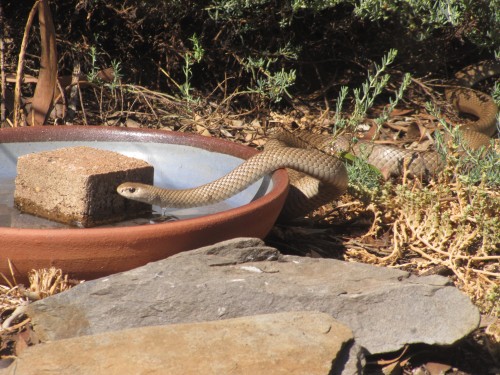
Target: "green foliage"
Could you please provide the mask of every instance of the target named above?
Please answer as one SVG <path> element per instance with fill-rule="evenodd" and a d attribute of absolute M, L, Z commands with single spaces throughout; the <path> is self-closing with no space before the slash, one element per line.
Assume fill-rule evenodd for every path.
<path fill-rule="evenodd" d="M 353 13 L 362 19 L 367 19 L 375 22 L 392 20 L 400 23 L 418 40 L 423 40 L 432 37 L 435 31 L 446 27 L 454 27 L 481 47 L 496 47 L 500 42 L 500 36 L 498 32 L 500 28 L 500 0 L 494 0 L 489 1 L 481 0 L 354 0 L 294 0 L 291 7 L 296 11 L 300 9 L 311 9 L 315 11 L 320 11 L 342 4 L 347 4 L 353 7 Z"/>
<path fill-rule="evenodd" d="M 435 132 L 436 147 L 438 151 L 446 161 L 447 167 L 443 173 L 448 175 L 450 179 L 456 179 L 466 185 L 474 185 L 481 184 L 490 188 L 496 188 L 500 187 L 500 155 L 494 146 L 494 141 L 491 142 L 491 147 L 485 149 L 484 147 L 477 150 L 471 150 L 465 143 L 460 128 L 451 126 L 440 115 L 439 111 L 430 103 L 426 103 L 426 109 L 434 116 L 438 119 L 444 130 Z"/>
<path fill-rule="evenodd" d="M 457 177 L 462 180 L 463 183 L 469 185 L 481 183 L 492 188 L 500 188 L 500 154 L 493 149 L 493 143 L 488 150 L 478 150 L 476 151 L 466 150 L 465 154 L 454 155 L 454 161 L 461 172 Z"/>
<path fill-rule="evenodd" d="M 380 64 L 374 64 L 373 72 L 368 72 L 367 77 L 361 88 L 355 88 L 353 91 L 354 95 L 354 109 L 348 118 L 342 118 L 342 110 L 344 102 L 348 94 L 348 87 L 344 85 L 341 89 L 336 104 L 336 111 L 334 120 L 335 126 L 333 130 L 334 135 L 340 132 L 354 132 L 359 123 L 365 119 L 367 112 L 374 104 L 375 100 L 383 91 L 387 87 L 390 77 L 388 74 L 383 74 L 386 69 L 394 60 L 397 54 L 397 50 L 390 50 L 387 55 L 383 56 Z M 362 155 L 356 157 L 348 153 L 342 156 L 346 161 L 349 179 L 350 187 L 355 190 L 364 194 L 368 192 L 372 195 L 378 193 L 381 187 L 382 175 L 376 168 L 365 161 L 367 159 Z M 400 87 L 395 93 L 395 97 L 389 99 L 389 104 L 375 121 L 380 128 L 388 118 L 390 113 L 395 107 L 402 97 L 410 82 L 411 78 L 410 74 L 405 74 Z"/>
<path fill-rule="evenodd" d="M 500 43 L 500 36 L 498 32 L 500 25 L 500 0 L 388 0 L 384 1 L 376 0 L 292 0 L 288 2 L 282 2 L 274 14 L 281 17 L 280 25 L 290 25 L 297 14 L 309 11 L 318 13 L 342 5 L 352 7 L 353 14 L 361 19 L 377 22 L 386 21 L 395 21 L 399 23 L 418 40 L 422 40 L 432 37 L 435 31 L 447 27 L 455 28 L 479 45 L 485 47 L 493 47 Z M 216 20 L 241 18 L 248 17 L 248 13 L 257 13 L 267 11 L 271 6 L 272 2 L 263 0 L 254 1 L 240 0 L 214 0 L 209 8 L 211 16 Z M 243 25 L 242 31 L 252 30 L 252 23 Z"/>
<path fill-rule="evenodd" d="M 260 58 L 255 60 L 250 57 L 243 64 L 245 71 L 250 72 L 252 75 L 253 86 L 250 86 L 247 90 L 248 93 L 253 93 L 258 94 L 261 98 L 270 100 L 276 103 L 282 100 L 284 95 L 291 97 L 291 96 L 287 89 L 294 84 L 296 77 L 296 71 L 293 69 L 289 71 L 285 71 L 283 68 L 279 71 L 274 72 L 270 70 L 270 66 L 277 62 L 277 58 Z"/>
<path fill-rule="evenodd" d="M 87 75 L 87 79 L 91 82 L 98 85 L 103 84 L 99 77 L 99 73 L 101 69 L 98 62 L 99 55 L 101 55 L 98 51 L 96 46 L 90 46 L 89 50 L 90 64 L 90 70 Z M 122 70 L 121 63 L 116 60 L 111 60 L 111 67 L 113 71 L 113 81 L 105 83 L 105 86 L 109 88 L 112 93 L 121 86 Z"/>
<path fill-rule="evenodd" d="M 238 61 L 245 71 L 253 75 L 248 87 L 250 92 L 257 93 L 261 98 L 277 102 L 285 95 L 289 97 L 292 83 L 302 78 L 296 63 L 301 58 L 311 59 L 309 55 L 304 56 L 312 46 L 310 42 L 319 44 L 319 58 L 337 42 L 327 38 L 336 36 L 326 25 L 331 23 L 332 27 L 350 32 L 346 24 L 379 25 L 380 30 L 393 28 L 398 34 L 393 39 L 412 39 L 417 43 L 434 37 L 437 32 L 454 34 L 461 38 L 468 38 L 481 47 L 492 47 L 500 44 L 499 33 L 494 33 L 500 26 L 499 13 L 489 1 L 463 0 L 313 0 L 294 0 L 276 3 L 268 0 L 213 0 L 204 9 L 217 24 L 226 30 L 226 41 L 233 45 L 235 54 L 239 56 Z M 384 65 L 392 63 L 395 56 L 389 54 L 375 72 L 361 89 L 354 92 L 357 107 L 350 121 L 352 124 L 359 122 L 366 112 L 366 108 L 372 105 L 371 100 L 378 95 L 377 91 L 385 86 L 387 75 L 378 75 L 384 71 Z M 305 39 L 302 33 L 312 35 L 322 32 L 325 36 L 324 40 Z M 279 52 L 285 49 L 300 52 L 287 55 Z M 403 83 L 402 90 L 406 88 L 409 78 Z M 334 52 L 334 57 L 343 58 L 339 54 Z M 342 101 L 336 102 L 341 107 Z"/>
<path fill-rule="evenodd" d="M 356 196 L 368 197 L 372 199 L 379 194 L 382 186 L 381 182 L 383 181 L 382 175 L 378 169 L 368 163 L 361 157 L 356 157 L 350 154 L 344 154 L 342 159 L 346 160 L 346 166 L 348 174 L 349 186 L 350 193 Z"/>
<path fill-rule="evenodd" d="M 88 74 L 87 73 L 87 78 L 90 82 L 94 83 L 98 82 L 98 73 L 100 69 L 98 65 L 98 55 L 97 48 L 94 46 L 90 46 L 88 56 L 89 54 L 90 60 L 90 70 Z"/>
<path fill-rule="evenodd" d="M 374 64 L 373 72 L 368 72 L 367 78 L 360 88 L 355 88 L 353 91 L 355 101 L 353 110 L 349 118 L 342 118 L 341 116 L 344 100 L 347 98 L 348 88 L 345 86 L 341 88 L 336 104 L 335 125 L 334 134 L 340 131 L 346 131 L 350 132 L 354 131 L 359 123 L 365 119 L 367 111 L 372 107 L 378 95 L 380 95 L 386 87 L 390 79 L 390 75 L 384 73 L 388 66 L 393 63 L 397 55 L 397 51 L 392 48 L 382 59 L 380 65 Z M 380 117 L 375 122 L 380 126 L 386 121 L 390 113 L 395 107 L 402 97 L 410 82 L 411 78 L 410 74 L 405 74 L 403 81 L 394 98 L 391 98 L 389 106 L 385 109 Z"/>
<path fill-rule="evenodd" d="M 488 292 L 486 298 L 487 307 L 486 311 L 491 311 L 491 314 L 495 316 L 500 316 L 500 285 L 495 285 L 491 287 L 491 288 Z"/>
<path fill-rule="evenodd" d="M 226 20 L 233 20 L 236 18 L 246 17 L 245 16 L 252 12 L 258 12 L 262 9 L 266 7 L 269 2 L 268 0 L 254 0 L 250 1 L 246 0 L 213 0 L 211 5 L 206 8 L 212 18 L 217 21 Z M 246 29 L 247 26 L 251 27 L 251 24 L 243 27 Z"/>
<path fill-rule="evenodd" d="M 381 94 L 388 84 L 390 77 L 388 74 L 381 74 L 386 70 L 387 66 L 393 63 L 397 54 L 397 50 L 391 49 L 388 54 L 383 57 L 380 65 L 374 63 L 374 69 L 375 73 L 368 72 L 367 80 L 362 85 L 361 91 L 358 87 L 353 90 L 355 102 L 354 110 L 349 121 L 350 125 L 356 125 L 365 118 L 367 112 L 373 105 L 376 97 Z"/>
<path fill-rule="evenodd" d="M 500 44 L 500 0 L 294 0 L 277 2 L 268 0 L 204 0 L 200 1 L 158 0 L 144 1 L 132 0 L 125 2 L 63 0 L 50 2 L 59 42 L 60 74 L 71 73 L 73 56 L 78 56 L 83 71 L 92 79 L 99 70 L 110 65 L 113 59 L 121 62 L 121 69 L 128 82 L 143 85 L 166 92 L 180 92 L 183 97 L 193 100 L 193 88 L 205 94 L 222 92 L 228 97 L 234 93 L 249 94 L 237 105 L 274 104 L 297 93 L 318 91 L 323 82 L 331 82 L 336 76 L 343 85 L 346 77 L 355 79 L 373 61 L 378 61 L 382 51 L 398 48 L 398 64 L 411 63 L 417 51 L 420 65 L 441 69 L 447 60 L 459 64 L 485 49 L 491 50 Z M 23 33 L 24 21 L 32 6 L 30 2 L 7 0 L 3 4 L 10 36 L 17 45 Z M 375 70 L 372 76 L 378 83 L 370 82 L 355 93 L 358 107 L 352 121 L 359 121 L 378 88 L 384 85 L 385 72 L 378 76 Z M 467 43 L 468 57 L 448 46 Z M 38 55 L 38 41 L 34 37 L 29 45 L 32 55 Z M 17 55 L 7 53 L 6 66 L 15 66 Z M 36 60 L 26 62 L 27 71 L 37 71 Z M 342 104 L 340 99 L 337 103 L 339 110 Z"/>
<path fill-rule="evenodd" d="M 497 104 L 497 106 L 500 102 L 500 82 L 495 82 L 494 85 L 492 92 L 492 96 L 495 101 Z M 497 122 L 498 124 L 498 121 Z"/>
<path fill-rule="evenodd" d="M 399 101 L 402 99 L 405 92 L 409 86 L 411 82 L 411 76 L 409 73 L 405 73 L 401 85 L 395 93 L 395 98 L 389 98 L 389 105 L 384 108 L 383 112 L 375 121 L 379 129 L 389 118 L 390 114 L 395 108 Z"/>
<path fill-rule="evenodd" d="M 184 98 L 189 101 L 195 101 L 191 94 L 192 89 L 191 85 L 192 73 L 192 67 L 195 63 L 199 63 L 202 59 L 205 52 L 196 34 L 194 34 L 188 39 L 193 43 L 193 48 L 191 51 L 187 51 L 184 55 L 184 64 L 183 68 L 184 78 L 184 83 L 177 85 L 183 97 Z"/>
<path fill-rule="evenodd" d="M 121 89 L 121 80 L 123 75 L 122 73 L 121 64 L 120 62 L 116 60 L 112 60 L 111 63 L 111 67 L 113 71 L 113 80 L 105 85 L 111 88 L 109 89 L 113 92 L 117 89 Z"/>

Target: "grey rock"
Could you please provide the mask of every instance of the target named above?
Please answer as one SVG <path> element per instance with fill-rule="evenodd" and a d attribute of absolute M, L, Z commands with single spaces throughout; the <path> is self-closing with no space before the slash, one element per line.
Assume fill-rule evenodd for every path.
<path fill-rule="evenodd" d="M 352 331 L 327 314 L 314 312 L 291 312 L 238 318 L 219 321 L 136 328 L 56 341 L 26 348 L 7 371 L 0 373 L 30 375 L 47 374 L 62 375 L 95 374 L 99 375 L 146 374 L 228 374 L 242 375 L 247 374 L 287 375 L 292 374 L 324 375 L 335 374 L 332 368 L 337 365 L 336 359 L 342 351 L 347 351 L 346 344 L 352 342 Z"/>
<path fill-rule="evenodd" d="M 449 284 L 447 279 L 439 276 L 415 277 L 403 271 L 329 259 L 317 259 L 283 255 L 256 239 L 238 239 L 183 253 L 127 272 L 84 283 L 68 291 L 29 305 L 28 310 L 37 333 L 43 341 L 54 340 L 133 327 L 218 320 L 252 315 L 290 311 L 318 311 L 327 313 L 353 329 L 356 343 L 372 353 L 395 351 L 406 344 L 417 343 L 448 345 L 467 335 L 478 326 L 480 317 L 478 310 L 465 295 Z"/>

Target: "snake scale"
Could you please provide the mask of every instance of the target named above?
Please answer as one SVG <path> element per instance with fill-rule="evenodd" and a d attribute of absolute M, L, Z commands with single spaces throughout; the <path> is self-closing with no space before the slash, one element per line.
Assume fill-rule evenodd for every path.
<path fill-rule="evenodd" d="M 127 182 L 120 185 L 116 190 L 123 197 L 162 207 L 180 208 L 197 207 L 222 201 L 238 193 L 257 180 L 279 168 L 290 168 L 290 190 L 280 218 L 288 220 L 301 216 L 339 197 L 346 191 L 348 182 L 346 169 L 342 161 L 332 154 L 342 151 L 347 151 L 364 158 L 371 164 L 388 175 L 397 175 L 401 173 L 403 161 L 407 163 L 407 171 L 417 177 L 436 173 L 444 165 L 440 155 L 434 151 L 419 152 L 401 148 L 364 141 L 353 144 L 351 138 L 344 136 L 334 138 L 329 135 L 310 134 L 306 132 L 294 133 L 280 132 L 268 141 L 263 151 L 247 160 L 226 175 L 216 180 L 196 188 L 175 190 L 137 183 Z M 463 140 L 472 148 L 476 149 L 489 143 L 490 137 L 494 134 L 498 109 L 493 99 L 489 95 L 469 88 L 483 79 L 500 73 L 500 61 L 486 61 L 468 67 L 457 73 L 449 88 L 445 92 L 446 99 L 459 111 L 477 116 L 477 120 L 469 123 L 461 128 Z"/>

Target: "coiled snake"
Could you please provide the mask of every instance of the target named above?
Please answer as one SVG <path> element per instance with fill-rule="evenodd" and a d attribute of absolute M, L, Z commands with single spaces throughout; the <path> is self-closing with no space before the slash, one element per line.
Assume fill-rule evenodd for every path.
<path fill-rule="evenodd" d="M 288 168 L 302 173 L 290 172 L 290 190 L 280 218 L 289 220 L 303 215 L 342 195 L 346 191 L 348 182 L 346 169 L 342 161 L 335 156 L 325 153 L 331 151 L 348 151 L 364 158 L 372 165 L 390 175 L 399 175 L 403 161 L 407 161 L 407 171 L 414 175 L 421 176 L 434 173 L 442 167 L 443 162 L 439 154 L 434 151 L 420 152 L 364 141 L 351 145 L 351 139 L 345 136 L 333 137 L 302 132 L 297 135 L 282 132 L 269 140 L 265 147 L 264 151 L 248 159 L 231 172 L 217 180 L 195 188 L 178 190 L 166 189 L 144 184 L 127 182 L 120 185 L 117 189 L 118 193 L 124 197 L 162 207 L 180 208 L 197 207 L 219 202 L 236 194 L 265 175 L 279 168 Z M 456 74 L 453 87 L 446 89 L 446 97 L 459 111 L 475 115 L 479 119 L 461 128 L 463 140 L 472 148 L 477 148 L 488 143 L 495 130 L 496 118 L 498 108 L 490 96 L 469 87 L 483 79 L 500 73 L 500 61 L 488 61 L 467 67 Z"/>

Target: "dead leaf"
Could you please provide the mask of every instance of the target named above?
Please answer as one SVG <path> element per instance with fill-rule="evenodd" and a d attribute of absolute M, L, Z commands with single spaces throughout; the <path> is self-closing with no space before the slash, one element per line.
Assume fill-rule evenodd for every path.
<path fill-rule="evenodd" d="M 413 139 L 421 139 L 422 135 L 422 133 L 420 128 L 418 124 L 414 122 L 412 122 L 408 125 L 407 130 L 407 137 Z"/>
<path fill-rule="evenodd" d="M 130 118 L 127 118 L 125 121 L 125 125 L 126 127 L 135 128 L 140 128 L 141 126 L 142 125 L 138 122 Z"/>
<path fill-rule="evenodd" d="M 415 112 L 414 111 L 413 109 L 400 109 L 396 108 L 392 110 L 390 114 L 391 117 L 402 116 L 406 116 Z"/>
<path fill-rule="evenodd" d="M 36 84 L 31 110 L 27 118 L 28 124 L 35 126 L 39 126 L 44 124 L 49 113 L 55 97 L 57 78 L 57 62 L 56 39 L 56 35 L 51 13 L 47 0 L 40 0 L 38 7 L 38 12 L 40 31 L 41 46 L 40 67 L 37 85 Z"/>
<path fill-rule="evenodd" d="M 97 77 L 104 82 L 113 82 L 115 78 L 115 73 L 113 68 L 112 67 L 108 67 L 108 68 L 101 70 L 97 73 Z"/>
<path fill-rule="evenodd" d="M 220 128 L 220 132 L 227 138 L 234 138 L 234 136 L 228 131 L 223 128 Z"/>
<path fill-rule="evenodd" d="M 384 367 L 383 367 L 382 371 L 384 375 L 398 375 L 402 374 L 402 369 L 399 362 L 395 362 L 393 363 L 388 365 Z"/>
<path fill-rule="evenodd" d="M 378 126 L 377 125 L 375 122 L 373 122 L 368 131 L 361 133 L 363 134 L 359 137 L 360 139 L 371 140 L 374 138 L 377 133 Z"/>
<path fill-rule="evenodd" d="M 239 129 L 243 128 L 244 122 L 241 120 L 231 120 L 231 126 L 234 128 Z"/>
<path fill-rule="evenodd" d="M 418 120 L 417 124 L 420 134 L 420 141 L 426 138 L 428 138 L 428 133 L 429 133 L 427 128 L 419 121 Z"/>
<path fill-rule="evenodd" d="M 196 124 L 196 132 L 201 135 L 210 137 L 211 135 L 209 131 L 204 127 L 200 125 Z"/>
<path fill-rule="evenodd" d="M 252 140 L 252 144 L 253 144 L 257 146 L 262 146 L 266 144 L 268 142 L 264 139 L 263 138 L 259 139 L 256 139 Z"/>
<path fill-rule="evenodd" d="M 381 366 L 394 363 L 398 363 L 403 357 L 407 351 L 408 351 L 409 347 L 407 344 L 403 349 L 401 353 L 396 357 L 392 359 L 380 359 L 376 361 L 377 365 L 381 365 Z"/>
<path fill-rule="evenodd" d="M 429 373 L 431 375 L 445 375 L 447 371 L 448 371 L 452 368 L 450 365 L 439 363 L 429 362 L 425 364 L 425 368 Z"/>
<path fill-rule="evenodd" d="M 246 142 L 250 142 L 255 138 L 255 134 L 253 133 L 247 132 L 244 136 L 244 141 Z"/>
<path fill-rule="evenodd" d="M 263 134 L 263 130 L 261 125 L 259 121 L 256 119 L 254 119 L 250 124 L 250 126 L 256 130 L 259 134 Z"/>

